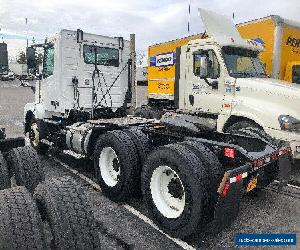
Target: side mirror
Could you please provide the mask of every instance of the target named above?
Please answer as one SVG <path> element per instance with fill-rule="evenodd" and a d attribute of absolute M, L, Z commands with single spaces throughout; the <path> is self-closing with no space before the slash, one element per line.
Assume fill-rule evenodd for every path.
<path fill-rule="evenodd" d="M 207 78 L 208 74 L 208 58 L 205 56 L 201 56 L 200 59 L 200 70 L 199 74 L 200 78 Z"/>
<path fill-rule="evenodd" d="M 38 75 L 38 79 L 41 80 L 42 80 L 43 76 L 43 74 L 41 73 Z"/>

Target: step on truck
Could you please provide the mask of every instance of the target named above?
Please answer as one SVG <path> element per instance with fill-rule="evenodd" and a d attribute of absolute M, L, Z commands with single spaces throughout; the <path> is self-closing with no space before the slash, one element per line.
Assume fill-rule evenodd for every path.
<path fill-rule="evenodd" d="M 292 149 L 293 160 L 300 159 L 300 92 L 299 85 L 290 83 L 277 79 L 279 62 L 273 68 L 274 73 L 270 79 L 268 75 L 271 71 L 270 61 L 266 65 L 267 71 L 259 57 L 266 59 L 266 54 L 270 52 L 271 38 L 267 41 L 266 37 L 271 35 L 269 29 L 263 29 L 265 44 L 265 49 L 261 43 L 250 39 L 242 39 L 234 23 L 228 18 L 206 11 L 202 10 L 202 19 L 207 31 L 202 34 L 150 46 L 148 52 L 148 106 L 139 111 L 139 115 L 150 118 L 160 116 L 166 109 L 177 110 L 207 119 L 217 131 L 231 133 L 246 127 L 252 127 L 260 130 L 277 139 L 289 142 Z M 272 53 L 279 54 L 282 48 L 282 64 L 286 63 L 287 55 L 291 54 L 291 60 L 296 60 L 295 40 L 292 44 L 279 44 Z M 256 32 L 255 27 L 250 28 L 246 25 L 238 27 L 243 37 L 254 38 L 254 33 L 260 34 L 262 27 L 258 26 Z M 279 27 L 286 40 L 291 29 L 286 26 Z M 284 71 L 281 66 L 280 79 Z M 272 78 L 275 73 L 276 77 Z"/>
<path fill-rule="evenodd" d="M 233 134 L 217 132 L 209 120 L 194 113 L 187 113 L 182 110 L 171 110 L 160 119 L 149 119 L 133 116 L 132 111 L 136 103 L 134 34 L 129 42 L 121 37 L 110 37 L 85 33 L 81 31 L 62 30 L 39 46 L 44 47 L 44 58 L 43 73 L 36 84 L 35 101 L 25 106 L 25 132 L 28 136 L 32 145 L 39 153 L 45 154 L 50 146 L 67 153 L 92 159 L 94 163 L 95 177 L 104 195 L 115 201 L 125 201 L 130 197 L 141 193 L 154 222 L 172 236 L 184 238 L 197 232 L 207 226 L 218 230 L 230 224 L 237 215 L 241 198 L 245 193 L 260 189 L 272 182 L 279 174 L 287 172 L 290 166 L 290 156 L 291 148 L 283 142 L 271 138 L 257 128 L 246 127 Z M 179 98 L 184 102 L 182 86 L 179 90 Z M 246 42 L 247 49 L 253 47 Z"/>

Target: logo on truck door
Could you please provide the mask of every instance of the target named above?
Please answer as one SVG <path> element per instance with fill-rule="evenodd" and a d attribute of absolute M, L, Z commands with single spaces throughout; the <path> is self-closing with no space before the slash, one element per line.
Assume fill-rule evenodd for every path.
<path fill-rule="evenodd" d="M 170 52 L 168 53 L 161 54 L 154 56 L 150 57 L 150 66 L 160 67 L 165 66 L 171 66 L 175 64 L 175 54 L 174 52 Z"/>
<path fill-rule="evenodd" d="M 298 48 L 299 46 L 300 48 L 300 39 L 295 38 L 291 36 L 290 35 L 287 39 L 286 44 L 287 45 Z"/>

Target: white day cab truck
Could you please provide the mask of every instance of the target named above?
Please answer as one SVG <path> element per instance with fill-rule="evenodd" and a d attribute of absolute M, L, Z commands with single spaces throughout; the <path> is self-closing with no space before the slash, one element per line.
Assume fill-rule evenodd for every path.
<path fill-rule="evenodd" d="M 149 103 L 147 109 L 143 109 L 146 114 L 150 105 L 153 110 L 162 110 L 172 108 L 189 114 L 193 113 L 198 116 L 211 118 L 213 128 L 220 132 L 230 132 L 239 130 L 246 127 L 253 127 L 260 130 L 277 139 L 288 141 L 292 149 L 293 160 L 300 159 L 300 89 L 299 84 L 294 84 L 268 77 L 259 57 L 264 49 L 261 44 L 249 39 L 242 39 L 234 24 L 230 20 L 226 22 L 221 19 L 205 18 L 203 21 L 206 27 L 206 32 L 202 37 L 199 35 L 155 45 L 149 46 L 148 87 L 148 97 Z"/>
<path fill-rule="evenodd" d="M 286 143 L 273 139 L 256 127 L 248 126 L 241 128 L 236 134 L 222 133 L 214 127 L 214 115 L 224 102 L 233 105 L 232 98 L 238 89 L 237 77 L 246 83 L 245 74 L 227 76 L 222 48 L 235 57 L 236 53 L 242 53 L 250 61 L 254 61 L 256 67 L 260 67 L 258 61 L 252 57 L 257 51 L 257 45 L 235 37 L 232 43 L 231 33 L 207 40 L 199 40 L 181 48 L 180 61 L 180 69 L 177 74 L 176 100 L 177 106 L 168 110 L 160 120 L 143 118 L 130 115 L 135 107 L 136 86 L 135 81 L 135 53 L 134 34 L 129 42 L 121 37 L 110 37 L 85 33 L 81 31 L 63 30 L 40 45 L 44 48 L 43 74 L 36 85 L 35 102 L 25 105 L 25 133 L 29 135 L 30 143 L 40 153 L 45 153 L 50 146 L 62 151 L 93 159 L 96 177 L 103 193 L 114 201 L 123 201 L 142 190 L 144 200 L 153 219 L 164 231 L 175 237 L 185 238 L 208 226 L 217 230 L 225 227 L 237 216 L 240 201 L 244 193 L 258 190 L 272 182 L 278 175 L 285 174 L 290 168 L 291 148 Z M 202 16 L 209 26 L 214 22 L 228 23 L 228 19 L 203 10 Z M 207 61 L 212 57 L 219 61 L 218 71 L 209 71 L 213 65 Z M 220 114 L 220 120 L 225 121 L 232 108 L 227 108 L 227 113 Z M 266 111 L 261 111 L 267 119 L 279 121 Z M 241 111 L 252 113 L 250 108 L 241 106 Z M 249 87 L 240 87 L 240 92 L 251 91 Z M 284 127 L 292 121 L 286 116 L 287 121 L 283 120 Z M 263 92 L 255 92 L 250 102 L 255 102 L 254 97 Z M 250 98 L 241 98 L 240 103 L 247 102 Z M 200 112 L 204 108 L 210 111 L 205 114 Z M 270 108 L 271 100 L 268 105 L 264 104 L 263 108 Z M 211 77 L 213 73 L 219 76 L 215 79 Z M 248 80 L 250 87 L 252 79 Z"/>

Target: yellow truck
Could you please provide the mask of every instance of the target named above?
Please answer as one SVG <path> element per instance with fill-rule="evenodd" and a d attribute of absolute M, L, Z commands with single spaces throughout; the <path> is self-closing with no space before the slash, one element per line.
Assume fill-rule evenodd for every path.
<path fill-rule="evenodd" d="M 242 37 L 252 39 L 263 44 L 266 50 L 259 55 L 265 66 L 267 74 L 274 78 L 283 80 L 294 83 L 300 84 L 300 23 L 282 18 L 276 15 L 272 15 L 267 17 L 246 22 L 237 25 L 238 30 Z"/>
<path fill-rule="evenodd" d="M 295 22 L 290 20 L 284 19 L 276 15 L 272 15 L 267 17 L 243 23 L 237 25 L 237 28 L 242 38 L 252 39 L 257 42 L 263 44 L 265 50 L 260 53 L 260 58 L 264 64 L 268 75 L 275 79 L 286 80 L 284 81 L 300 84 L 300 23 Z M 176 48 L 187 44 L 191 41 L 202 37 L 202 34 L 191 36 L 158 44 L 151 45 L 148 49 L 148 96 L 150 101 L 160 100 L 172 101 L 174 97 L 174 91 L 176 55 Z"/>

